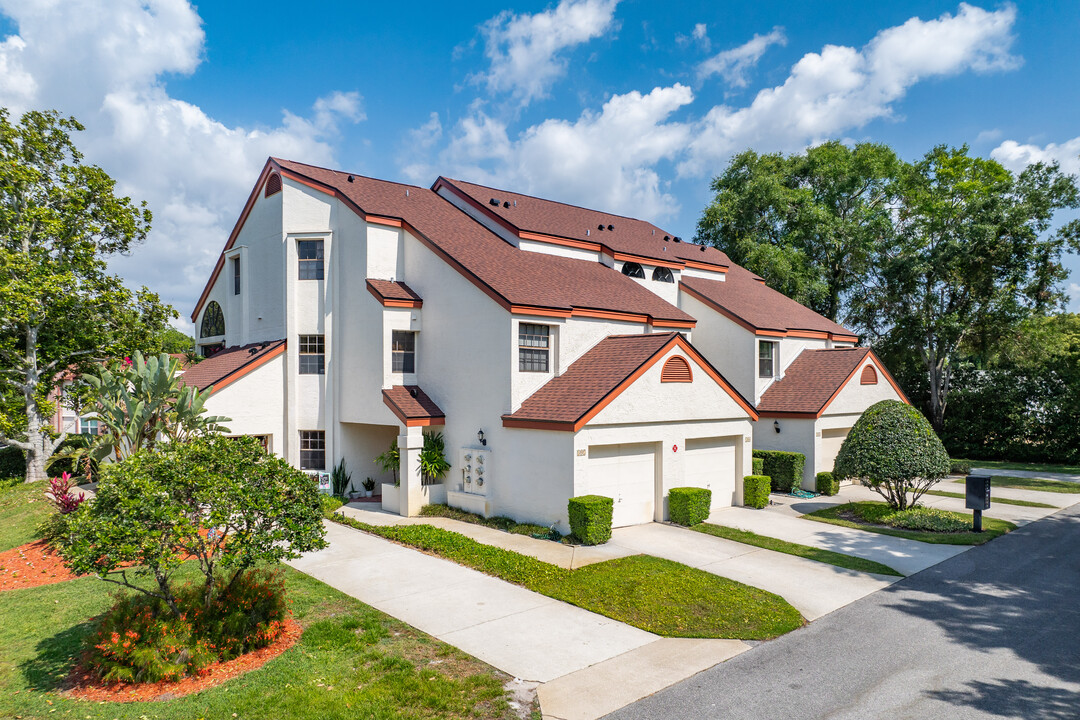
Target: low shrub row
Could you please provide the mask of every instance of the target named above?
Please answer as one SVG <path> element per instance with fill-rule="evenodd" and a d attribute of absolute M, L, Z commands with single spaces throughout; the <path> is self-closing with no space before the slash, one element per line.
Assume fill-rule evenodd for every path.
<path fill-rule="evenodd" d="M 805 455 L 801 453 L 783 451 L 753 450 L 753 456 L 763 461 L 762 470 L 760 474 L 771 478 L 772 488 L 776 492 L 789 493 L 794 488 L 800 486 L 805 465 Z"/>

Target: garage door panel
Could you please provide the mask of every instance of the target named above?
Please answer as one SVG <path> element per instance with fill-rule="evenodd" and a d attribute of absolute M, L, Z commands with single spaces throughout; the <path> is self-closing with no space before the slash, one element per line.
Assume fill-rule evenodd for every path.
<path fill-rule="evenodd" d="M 712 491 L 712 509 L 731 506 L 735 501 L 737 468 L 736 437 L 691 438 L 686 441 L 686 453 L 684 459 L 684 486 L 707 488 Z"/>
<path fill-rule="evenodd" d="M 590 446 L 588 450 L 588 470 L 587 493 L 612 497 L 614 502 L 613 523 L 614 527 L 650 522 L 653 518 L 656 471 L 656 444 L 638 444 L 598 445 Z"/>
<path fill-rule="evenodd" d="M 831 472 L 834 468 L 835 460 L 851 428 L 832 429 L 823 430 L 820 444 L 821 452 L 820 460 L 818 464 L 819 471 L 827 471 Z"/>

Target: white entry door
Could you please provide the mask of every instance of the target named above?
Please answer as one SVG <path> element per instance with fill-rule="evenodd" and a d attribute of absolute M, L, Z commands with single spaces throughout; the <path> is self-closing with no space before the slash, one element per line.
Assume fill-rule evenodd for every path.
<path fill-rule="evenodd" d="M 819 472 L 833 471 L 835 460 L 846 438 L 851 430 L 850 428 L 832 429 L 823 430 L 820 445 L 820 459 L 817 465 Z"/>
<path fill-rule="evenodd" d="M 680 486 L 708 488 L 712 491 L 712 508 L 730 507 L 735 501 L 737 471 L 736 464 L 736 443 L 741 437 L 715 437 L 707 438 L 687 439 L 684 460 L 684 479 Z"/>
<path fill-rule="evenodd" d="M 651 522 L 654 518 L 654 498 L 656 475 L 656 443 L 630 444 L 594 445 L 588 448 L 588 470 L 585 494 L 594 494 L 613 498 L 613 528 Z"/>

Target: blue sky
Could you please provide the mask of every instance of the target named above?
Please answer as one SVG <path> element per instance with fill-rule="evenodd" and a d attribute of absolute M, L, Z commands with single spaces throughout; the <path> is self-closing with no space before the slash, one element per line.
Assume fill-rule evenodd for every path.
<path fill-rule="evenodd" d="M 214 2 L 195 7 L 182 0 L 0 0 L 0 103 L 16 110 L 49 106 L 77 116 L 88 126 L 80 141 L 88 156 L 118 178 L 123 191 L 152 204 L 155 226 L 146 246 L 113 264 L 132 284 L 148 284 L 187 314 L 267 154 L 425 185 L 443 174 L 652 219 L 680 236 L 692 237 L 696 220 L 709 198 L 708 181 L 741 149 L 797 151 L 823 139 L 884 141 L 912 160 L 937 143 L 963 144 L 1016 170 L 1034 159 L 1058 159 L 1070 172 L 1080 172 L 1079 3 L 958 4 L 954 3 L 732 3 L 571 0 L 518 3 L 352 3 Z M 1080 261 L 1070 256 L 1071 309 L 1080 310 Z"/>

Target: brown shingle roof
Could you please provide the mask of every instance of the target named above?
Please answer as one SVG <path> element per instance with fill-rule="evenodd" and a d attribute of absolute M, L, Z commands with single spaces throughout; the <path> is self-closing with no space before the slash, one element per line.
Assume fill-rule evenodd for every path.
<path fill-rule="evenodd" d="M 693 318 L 630 279 L 598 263 L 519 250 L 494 234 L 430 189 L 362 177 L 286 160 L 272 159 L 282 169 L 337 191 L 365 214 L 402 220 L 421 235 L 421 239 L 492 295 L 510 306 L 529 306 L 569 311 L 575 309 L 629 313 L 655 320 L 694 323 Z"/>
<path fill-rule="evenodd" d="M 851 331 L 763 284 L 758 276 L 742 267 L 732 264 L 724 281 L 683 276 L 680 286 L 693 296 L 753 330 L 767 330 L 791 333 L 802 331 L 830 334 L 845 339 L 855 340 L 857 336 Z"/>
<path fill-rule="evenodd" d="M 408 386 L 398 385 L 382 391 L 383 401 L 406 426 L 429 425 L 443 424 L 445 415 L 435 402 L 418 386 Z"/>
<path fill-rule="evenodd" d="M 187 367 L 180 379 L 183 384 L 195 386 L 201 390 L 213 385 L 216 391 L 285 350 L 285 339 L 267 342 L 256 343 L 224 349 L 196 364 Z"/>
<path fill-rule="evenodd" d="M 799 354 L 787 369 L 782 378 L 773 382 L 762 396 L 758 406 L 759 413 L 764 416 L 775 413 L 793 413 L 817 415 L 823 411 L 828 403 L 856 370 L 870 352 L 870 348 L 845 348 L 841 349 L 805 350 Z"/>
<path fill-rule="evenodd" d="M 730 261 L 724 253 L 718 249 L 684 242 L 664 241 L 665 235 L 674 238 L 673 234 L 645 221 L 476 184 L 441 177 L 436 182 L 436 188 L 441 183 L 458 190 L 474 200 L 488 213 L 496 216 L 519 232 L 532 232 L 604 245 L 613 251 L 673 262 L 689 260 L 716 266 L 718 271 L 728 266 Z M 497 206 L 490 203 L 493 198 L 500 201 Z"/>
<path fill-rule="evenodd" d="M 410 304 L 418 307 L 422 305 L 422 298 L 404 282 L 375 279 L 368 278 L 366 282 L 369 290 L 377 299 L 385 305 L 389 303 Z"/>

